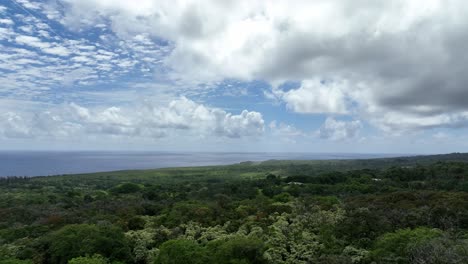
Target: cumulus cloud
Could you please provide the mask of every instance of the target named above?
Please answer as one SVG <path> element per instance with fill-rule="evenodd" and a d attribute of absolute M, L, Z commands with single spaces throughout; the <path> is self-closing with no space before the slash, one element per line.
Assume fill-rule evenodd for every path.
<path fill-rule="evenodd" d="M 444 127 L 449 128 L 457 128 L 466 127 L 468 124 L 468 112 L 464 111 L 453 113 L 447 113 L 426 115 L 422 115 L 395 110 L 394 111 L 382 112 L 376 112 L 380 115 L 371 117 L 372 122 L 385 131 L 390 133 L 394 132 L 398 133 L 402 133 L 406 131 L 412 131 L 416 130 L 440 128 Z"/>
<path fill-rule="evenodd" d="M 1 115 L 0 124 L 0 131 L 5 137 L 18 138 L 23 138 L 30 137 L 31 133 L 30 129 L 25 122 L 21 116 L 12 112 L 6 112 Z"/>
<path fill-rule="evenodd" d="M 462 120 L 461 112 L 468 110 L 468 90 L 466 86 L 468 75 L 464 74 L 468 58 L 464 50 L 468 31 L 468 3 L 462 0 L 360 1 L 321 0 L 317 1 L 264 1 L 260 0 L 228 1 L 140 1 L 137 6 L 127 1 L 86 0 L 79 1 L 63 0 L 67 9 L 60 22 L 73 28 L 89 27 L 109 20 L 111 29 L 122 39 L 146 32 L 153 37 L 168 40 L 172 48 L 164 62 L 178 77 L 203 82 L 233 78 L 244 80 L 266 80 L 276 87 L 284 81 L 323 80 L 348 84 L 340 87 L 323 85 L 318 81 L 312 83 L 304 82 L 302 87 L 282 94 L 281 99 L 294 111 L 304 113 L 347 113 L 347 101 L 361 117 L 382 128 L 393 127 L 393 117 L 398 116 L 406 128 L 423 129 L 427 127 L 452 125 L 444 116 L 448 115 L 450 120 Z M 388 117 L 377 118 L 386 112 Z"/>
<path fill-rule="evenodd" d="M 337 120 L 329 116 L 324 123 L 317 132 L 319 137 L 325 139 L 329 139 L 338 141 L 343 140 L 351 139 L 357 137 L 362 126 L 361 122 L 357 120 L 351 121 L 343 121 Z"/>
<path fill-rule="evenodd" d="M 283 100 L 284 100 L 288 107 L 294 111 L 300 113 L 312 113 L 316 114 L 323 113 L 329 113 L 344 114 L 348 111 L 346 105 L 346 97 L 344 92 L 347 87 L 342 87 L 344 84 L 332 83 L 328 83 L 324 81 L 314 80 L 303 80 L 301 87 L 286 92 L 276 91 L 276 94 Z"/>
<path fill-rule="evenodd" d="M 297 138 L 300 137 L 306 136 L 306 133 L 292 125 L 281 122 L 278 123 L 275 119 L 269 123 L 269 128 L 273 136 L 274 136 L 280 140 L 289 143 L 293 143 L 293 144 L 297 143 Z"/>
<path fill-rule="evenodd" d="M 272 131 L 273 133 L 282 137 L 288 137 L 286 138 L 293 137 L 304 136 L 305 134 L 304 132 L 297 128 L 291 125 L 283 123 L 283 122 L 278 123 L 275 119 L 274 121 L 270 122 L 269 127 Z"/>
<path fill-rule="evenodd" d="M 211 136 L 229 138 L 253 137 L 262 135 L 264 128 L 264 121 L 261 113 L 244 110 L 238 115 L 216 108 L 211 108 L 182 97 L 172 101 L 166 106 L 155 105 L 150 102 L 140 105 L 125 108 L 121 107 L 93 108 L 81 106 L 75 103 L 71 103 L 49 108 L 32 115 L 15 113 L 10 111 L 3 115 L 0 121 L 0 134 L 8 138 L 31 137 L 46 137 L 63 138 L 86 135 L 119 136 L 142 138 L 162 138 L 170 135 L 174 136 L 182 134 L 198 137 Z"/>
<path fill-rule="evenodd" d="M 225 89 L 224 96 L 244 97 L 239 100 L 231 98 L 229 107 L 252 103 L 260 90 L 279 107 L 285 106 L 290 112 L 317 115 L 332 115 L 316 133 L 320 137 L 333 140 L 343 140 L 356 137 L 363 123 L 369 123 L 389 134 L 407 135 L 405 131 L 468 127 L 468 96 L 466 68 L 468 60 L 465 50 L 468 28 L 468 2 L 461 0 L 359 1 L 323 0 L 312 1 L 286 0 L 269 1 L 255 0 L 224 1 L 204 0 L 140 0 L 136 6 L 131 0 L 65 0 L 49 1 L 17 0 L 28 12 L 11 2 L 0 7 L 0 93 L 1 99 L 12 98 L 63 104 L 21 112 L 13 107 L 0 113 L 0 135 L 11 138 L 42 137 L 69 137 L 73 135 L 96 135 L 118 137 L 159 138 L 180 134 L 198 137 L 236 138 L 261 135 L 264 129 L 263 117 L 260 113 L 247 111 L 231 113 L 182 98 L 171 103 L 157 104 L 148 100 L 148 95 L 155 97 L 184 95 L 202 100 L 212 95 L 210 89 Z M 276 117 L 287 123 L 271 123 L 269 132 L 280 138 L 302 137 L 304 126 L 291 120 L 297 116 L 289 114 Z M 232 81 L 236 85 L 226 88 L 224 84 Z M 322 116 L 310 118 L 311 125 Z M 142 84 L 154 86 L 140 90 Z M 297 120 L 307 120 L 307 116 L 302 115 Z M 162 91 L 161 85 L 166 85 L 168 91 Z M 291 88 L 290 83 L 300 84 Z"/>

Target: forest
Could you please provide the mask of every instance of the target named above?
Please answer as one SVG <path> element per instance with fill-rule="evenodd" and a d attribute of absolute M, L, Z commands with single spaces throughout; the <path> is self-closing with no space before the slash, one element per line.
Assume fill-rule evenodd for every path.
<path fill-rule="evenodd" d="M 35 177 L 10 177 L 0 179 L 0 264 L 18 264 L 45 263 L 50 264 L 185 263 L 241 264 L 256 263 L 400 263 L 468 263 L 468 154 L 455 153 L 443 155 L 362 160 L 286 161 L 245 162 L 226 166 L 178 168 Z"/>

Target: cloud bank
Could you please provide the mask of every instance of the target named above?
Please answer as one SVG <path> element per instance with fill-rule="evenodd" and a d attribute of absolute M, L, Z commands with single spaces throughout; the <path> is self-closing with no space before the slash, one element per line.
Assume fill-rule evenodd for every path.
<path fill-rule="evenodd" d="M 165 139 L 175 134 L 217 140 L 261 137 L 265 143 L 306 141 L 334 148 L 364 138 L 377 139 L 410 134 L 416 143 L 420 135 L 426 135 L 426 140 L 442 140 L 441 132 L 449 139 L 468 130 L 468 96 L 466 67 L 468 58 L 464 50 L 468 39 L 468 4 L 461 0 L 418 0 L 408 1 L 360 0 L 356 1 L 320 0 L 265 1 L 261 0 L 220 1 L 210 0 L 140 0 L 138 4 L 123 0 L 61 0 L 51 1 L 20 0 L 0 4 L 0 135 L 4 138 L 85 138 L 89 136 Z"/>
<path fill-rule="evenodd" d="M 318 135 L 322 138 L 327 139 L 338 141 L 357 138 L 357 137 L 362 126 L 361 122 L 356 120 L 352 121 L 340 121 L 333 118 L 327 118 L 323 125 L 322 125 L 318 131 Z"/>
<path fill-rule="evenodd" d="M 279 97 L 292 111 L 300 113 L 330 113 L 347 114 L 352 113 L 382 129 L 422 129 L 430 127 L 443 127 L 466 124 L 465 112 L 468 108 L 468 96 L 466 68 L 468 57 L 464 51 L 468 29 L 468 4 L 463 0 L 367 1 L 246 1 L 142 1 L 135 5 L 127 1 L 63 0 L 67 7 L 61 22 L 71 27 L 89 27 L 106 20 L 110 20 L 112 30 L 123 39 L 145 31 L 155 38 L 162 38 L 171 42 L 172 50 L 164 60 L 165 65 L 174 71 L 175 78 L 185 78 L 191 81 L 207 82 L 231 78 L 246 80 L 266 80 L 271 83 Z M 288 91 L 277 90 L 278 85 L 290 80 L 303 82 L 300 88 Z"/>
<path fill-rule="evenodd" d="M 148 138 L 149 139 L 158 139 L 170 136 L 186 135 L 200 138 L 207 137 L 233 138 L 250 137 L 257 137 L 262 135 L 264 131 L 264 121 L 262 115 L 257 112 L 245 110 L 236 115 L 217 108 L 208 107 L 183 97 L 172 101 L 166 106 L 155 105 L 148 101 L 141 105 L 126 107 L 89 108 L 72 103 L 66 104 L 45 110 L 32 115 L 28 112 L 21 114 L 9 111 L 2 113 L 0 120 L 0 135 L 9 138 L 56 138 L 65 139 L 87 135 Z"/>

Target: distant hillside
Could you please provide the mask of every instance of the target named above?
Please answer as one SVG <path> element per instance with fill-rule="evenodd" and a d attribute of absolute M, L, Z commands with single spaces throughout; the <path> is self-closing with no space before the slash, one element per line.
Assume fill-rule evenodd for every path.
<path fill-rule="evenodd" d="M 360 159 L 323 160 L 270 160 L 259 163 L 251 163 L 252 165 L 257 164 L 260 166 L 278 166 L 285 167 L 283 166 L 293 165 L 297 168 L 304 166 L 305 167 L 313 168 L 320 171 L 337 170 L 368 169 L 375 169 L 393 167 L 393 166 L 402 167 L 420 165 L 425 165 L 437 162 L 448 162 L 452 161 L 457 162 L 468 162 L 468 153 L 451 153 L 449 154 L 425 155 L 407 156 L 388 158 Z M 247 164 L 246 162 L 241 164 Z"/>

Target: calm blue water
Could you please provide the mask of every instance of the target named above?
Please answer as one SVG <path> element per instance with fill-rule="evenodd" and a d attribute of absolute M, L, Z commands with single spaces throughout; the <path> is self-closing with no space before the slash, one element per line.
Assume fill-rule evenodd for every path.
<path fill-rule="evenodd" d="M 186 153 L 170 152 L 46 152 L 0 151 L 0 177 L 11 176 L 38 176 L 94 172 L 134 169 L 147 169 L 169 167 L 220 165 L 238 163 L 244 161 L 261 161 L 273 159 L 319 160 L 322 159 L 352 159 L 386 157 L 395 156 L 397 155 L 379 154 L 333 154 L 311 153 L 201 153 L 191 152 Z"/>

